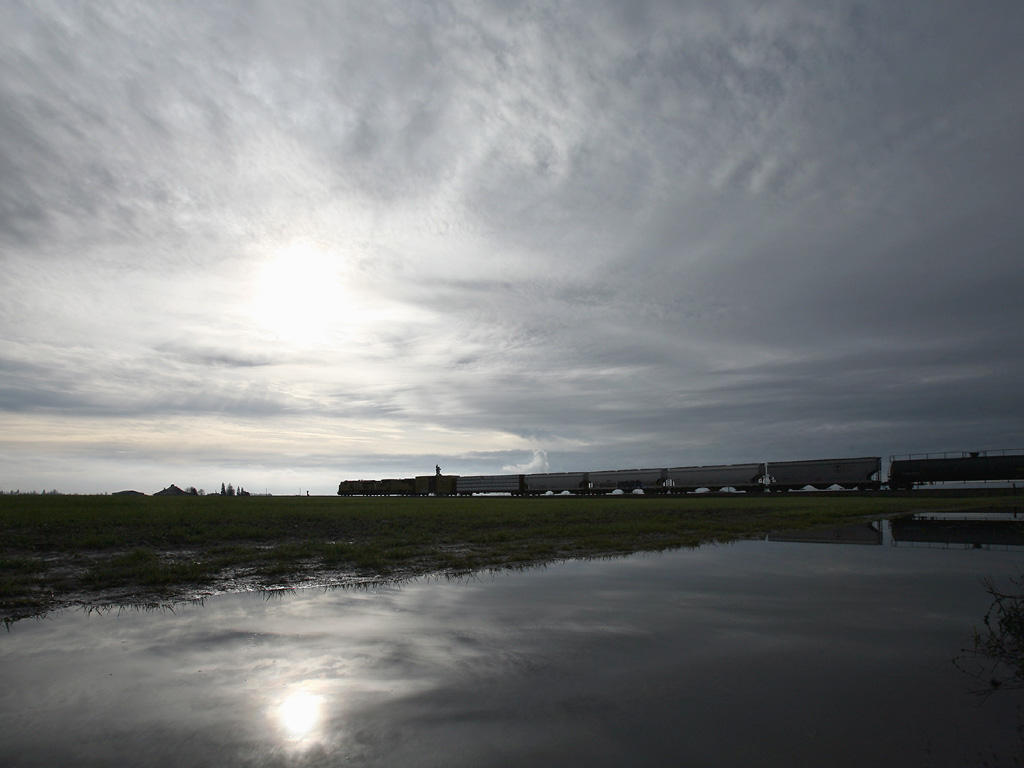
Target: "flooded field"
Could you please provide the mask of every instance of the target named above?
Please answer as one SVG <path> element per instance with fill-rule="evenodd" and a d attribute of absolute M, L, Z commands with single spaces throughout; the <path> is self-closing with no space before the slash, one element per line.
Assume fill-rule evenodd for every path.
<path fill-rule="evenodd" d="M 982 579 L 1006 586 L 1024 570 L 1024 550 L 1010 532 L 984 521 L 984 543 L 972 542 L 969 521 L 929 529 L 924 520 L 901 527 L 885 523 L 651 555 L 572 562 L 451 581 L 427 579 L 372 589 L 229 595 L 167 610 L 68 611 L 14 623 L 0 638 L 0 714 L 5 725 L 3 765 L 500 766 L 547 765 L 937 766 L 1012 765 L 1022 758 L 1017 691 L 974 694 L 985 685 L 952 663 L 972 641 L 991 602 Z"/>

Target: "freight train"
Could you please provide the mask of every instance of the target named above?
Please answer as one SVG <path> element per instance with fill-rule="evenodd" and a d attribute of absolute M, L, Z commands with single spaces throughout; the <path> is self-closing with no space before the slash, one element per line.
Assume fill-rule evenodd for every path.
<path fill-rule="evenodd" d="M 346 480 L 339 484 L 338 495 L 448 495 L 505 494 L 520 496 L 569 493 L 579 495 L 602 495 L 611 493 L 678 494 L 703 490 L 712 491 L 777 492 L 809 488 L 820 489 L 840 488 L 849 490 L 912 489 L 915 485 L 954 481 L 1024 480 L 1024 450 L 989 451 L 914 455 L 900 458 L 890 457 L 888 482 L 881 481 L 882 457 L 862 457 L 702 466 L 572 472 L 463 476 L 436 474 L 400 479 L 366 480 Z"/>

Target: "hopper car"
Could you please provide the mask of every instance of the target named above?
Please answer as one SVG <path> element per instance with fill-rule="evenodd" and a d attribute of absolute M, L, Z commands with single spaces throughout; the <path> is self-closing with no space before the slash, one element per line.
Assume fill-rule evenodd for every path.
<path fill-rule="evenodd" d="M 567 492 L 586 492 L 588 488 L 588 473 L 582 472 L 565 472 L 563 473 L 538 473 L 524 475 L 521 485 L 524 493 L 531 495 Z"/>
<path fill-rule="evenodd" d="M 673 467 L 665 470 L 665 490 L 669 493 L 683 493 L 706 489 L 710 491 L 732 489 L 739 491 L 765 491 L 766 467 L 764 463 L 749 464 L 719 465 L 692 467 Z"/>
<path fill-rule="evenodd" d="M 859 457 L 857 458 L 829 459 L 802 461 L 772 462 L 768 467 L 768 486 L 770 490 L 779 491 L 802 489 L 807 486 L 822 489 L 837 485 L 844 489 L 877 490 L 881 485 L 878 479 L 881 469 L 881 457 Z"/>

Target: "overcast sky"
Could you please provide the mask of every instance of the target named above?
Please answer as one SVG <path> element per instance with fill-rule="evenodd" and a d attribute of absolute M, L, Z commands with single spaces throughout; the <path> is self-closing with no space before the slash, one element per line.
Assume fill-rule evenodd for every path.
<path fill-rule="evenodd" d="M 1024 447 L 1024 3 L 1006 2 L 508 2 L 55 2 L 2 0 L 0 24 L 0 488 L 93 492 L 234 483 L 253 491 L 333 493 L 340 479 L 446 473 L 585 470 Z"/>

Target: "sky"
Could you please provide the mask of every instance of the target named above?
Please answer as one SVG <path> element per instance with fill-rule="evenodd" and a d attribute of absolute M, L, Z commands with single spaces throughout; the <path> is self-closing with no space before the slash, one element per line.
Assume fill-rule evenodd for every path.
<path fill-rule="evenodd" d="M 228 482 L 254 492 L 331 494 L 342 479 L 468 474 L 615 469 L 1024 447 L 1024 97 L 1024 3 L 666 1 L 492 2 L 84 2 L 4 0 L 0 4 L 0 490 L 155 491 L 172 484 L 213 490 Z"/>

